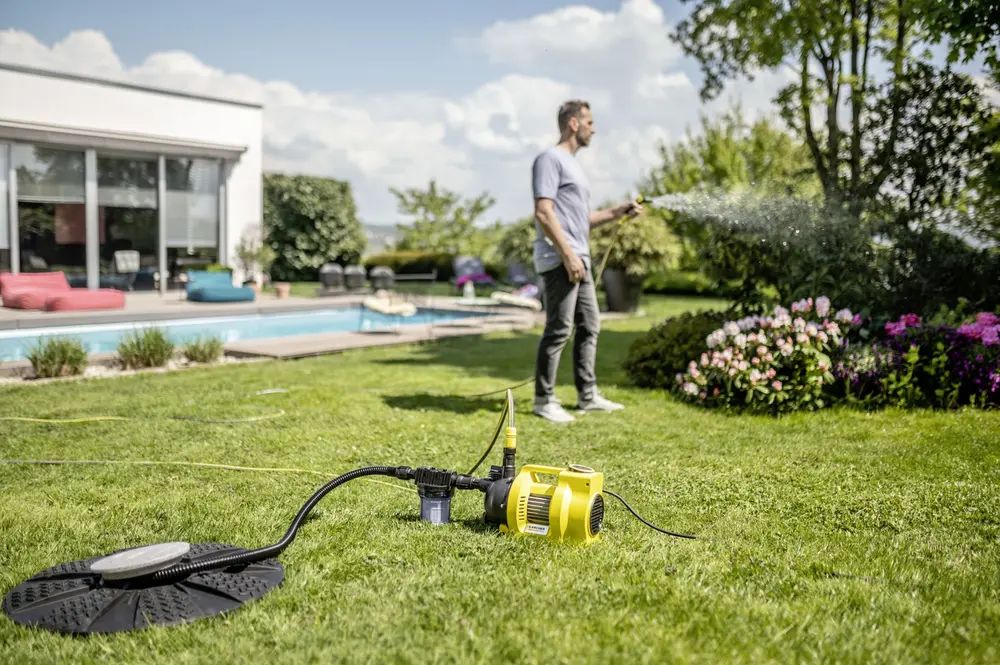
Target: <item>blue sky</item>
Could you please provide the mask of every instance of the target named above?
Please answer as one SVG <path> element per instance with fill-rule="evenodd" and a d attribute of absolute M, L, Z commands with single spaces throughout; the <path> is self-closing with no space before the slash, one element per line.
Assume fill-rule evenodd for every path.
<path fill-rule="evenodd" d="M 719 100 L 705 104 L 698 98 L 699 67 L 667 39 L 674 23 L 690 9 L 676 0 L 367 0 L 337 3 L 299 0 L 174 0 L 168 3 L 49 0 L 0 0 L 0 60 L 223 96 L 245 97 L 264 104 L 264 164 L 266 170 L 326 176 L 350 181 L 362 219 L 370 223 L 404 222 L 390 188 L 425 187 L 429 181 L 469 197 L 488 191 L 497 201 L 483 221 L 511 221 L 531 214 L 530 171 L 534 156 L 557 139 L 555 116 L 559 104 L 572 97 L 592 102 L 598 136 L 579 156 L 590 179 L 595 203 L 622 201 L 659 161 L 659 143 L 677 141 L 698 127 L 701 114 L 713 116 L 740 102 L 748 119 L 773 113 L 772 100 L 779 89 L 797 79 L 793 71 L 764 71 L 752 81 L 733 81 Z"/>
<path fill-rule="evenodd" d="M 104 32 L 127 67 L 138 65 L 152 52 L 179 49 L 196 54 L 205 64 L 231 71 L 241 71 L 263 79 L 276 78 L 288 80 L 305 89 L 350 89 L 377 92 L 420 89 L 453 95 L 504 73 L 504 68 L 481 59 L 455 57 L 454 39 L 474 34 L 496 21 L 523 19 L 569 5 L 565 0 L 370 0 L 358 2 L 310 0 L 179 0 L 143 3 L 121 0 L 86 2 L 67 0 L 4 0 L 2 27 L 22 28 L 48 44 L 59 40 L 72 30 L 90 27 Z M 616 11 L 621 3 L 617 0 L 591 0 L 585 4 L 601 11 Z M 686 11 L 679 2 L 658 1 L 669 19 Z"/>

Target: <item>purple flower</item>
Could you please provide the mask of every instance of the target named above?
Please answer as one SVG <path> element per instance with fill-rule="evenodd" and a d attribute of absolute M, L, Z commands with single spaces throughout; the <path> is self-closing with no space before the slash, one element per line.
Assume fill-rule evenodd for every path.
<path fill-rule="evenodd" d="M 892 337 L 896 337 L 904 333 L 907 327 L 905 323 L 901 322 L 887 322 L 885 325 L 885 330 L 888 335 Z"/>
<path fill-rule="evenodd" d="M 983 330 L 981 339 L 984 345 L 989 346 L 997 345 L 1000 340 L 1000 325 L 996 325 L 991 327 L 990 327 Z"/>
<path fill-rule="evenodd" d="M 976 318 L 976 323 L 983 326 L 995 326 L 1000 325 L 1000 317 L 990 312 L 980 312 Z"/>

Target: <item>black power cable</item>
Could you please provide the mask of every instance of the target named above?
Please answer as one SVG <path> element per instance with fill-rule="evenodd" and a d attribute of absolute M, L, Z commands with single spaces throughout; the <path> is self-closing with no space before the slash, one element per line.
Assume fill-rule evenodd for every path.
<path fill-rule="evenodd" d="M 639 520 L 649 527 L 659 532 L 676 537 L 691 539 L 696 539 L 696 536 L 677 533 L 665 530 L 651 523 L 638 514 L 627 502 L 626 500 L 616 493 L 605 488 L 603 492 L 612 496 L 613 496 L 623 503 L 628 510 Z"/>

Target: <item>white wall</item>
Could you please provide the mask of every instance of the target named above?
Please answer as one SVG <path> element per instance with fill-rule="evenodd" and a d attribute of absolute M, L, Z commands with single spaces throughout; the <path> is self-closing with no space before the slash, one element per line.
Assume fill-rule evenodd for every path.
<path fill-rule="evenodd" d="M 238 162 L 232 165 L 226 190 L 227 202 L 225 248 L 221 248 L 226 264 L 235 265 L 235 247 L 245 226 L 262 223 L 262 110 L 258 108 L 119 87 L 97 83 L 0 69 L 0 120 L 49 125 L 68 131 L 79 129 L 144 135 L 175 140 L 238 146 L 247 148 Z"/>

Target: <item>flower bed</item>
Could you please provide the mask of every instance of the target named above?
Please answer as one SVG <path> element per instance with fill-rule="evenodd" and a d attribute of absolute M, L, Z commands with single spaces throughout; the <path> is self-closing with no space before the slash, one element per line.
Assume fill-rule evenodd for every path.
<path fill-rule="evenodd" d="M 1000 317 L 990 312 L 979 312 L 974 320 L 956 327 L 943 324 L 925 325 L 919 316 L 908 314 L 885 324 L 883 338 L 873 342 L 846 345 L 835 369 L 835 376 L 842 381 L 843 397 L 875 406 L 892 404 L 949 408 L 965 405 L 984 406 L 1000 404 Z"/>
<path fill-rule="evenodd" d="M 821 408 L 841 400 L 873 406 L 896 405 L 950 408 L 967 404 L 983 406 L 1000 404 L 1000 317 L 988 312 L 979 313 L 975 319 L 956 327 L 940 324 L 926 327 L 918 316 L 909 314 L 886 324 L 881 334 L 870 339 L 862 325 L 861 317 L 844 308 L 832 313 L 830 299 L 821 296 L 815 302 L 810 298 L 793 303 L 790 308 L 776 307 L 772 316 L 756 316 L 728 322 L 705 338 L 705 352 L 689 362 L 686 372 L 676 374 L 676 386 L 685 400 L 711 407 L 769 413 Z"/>

